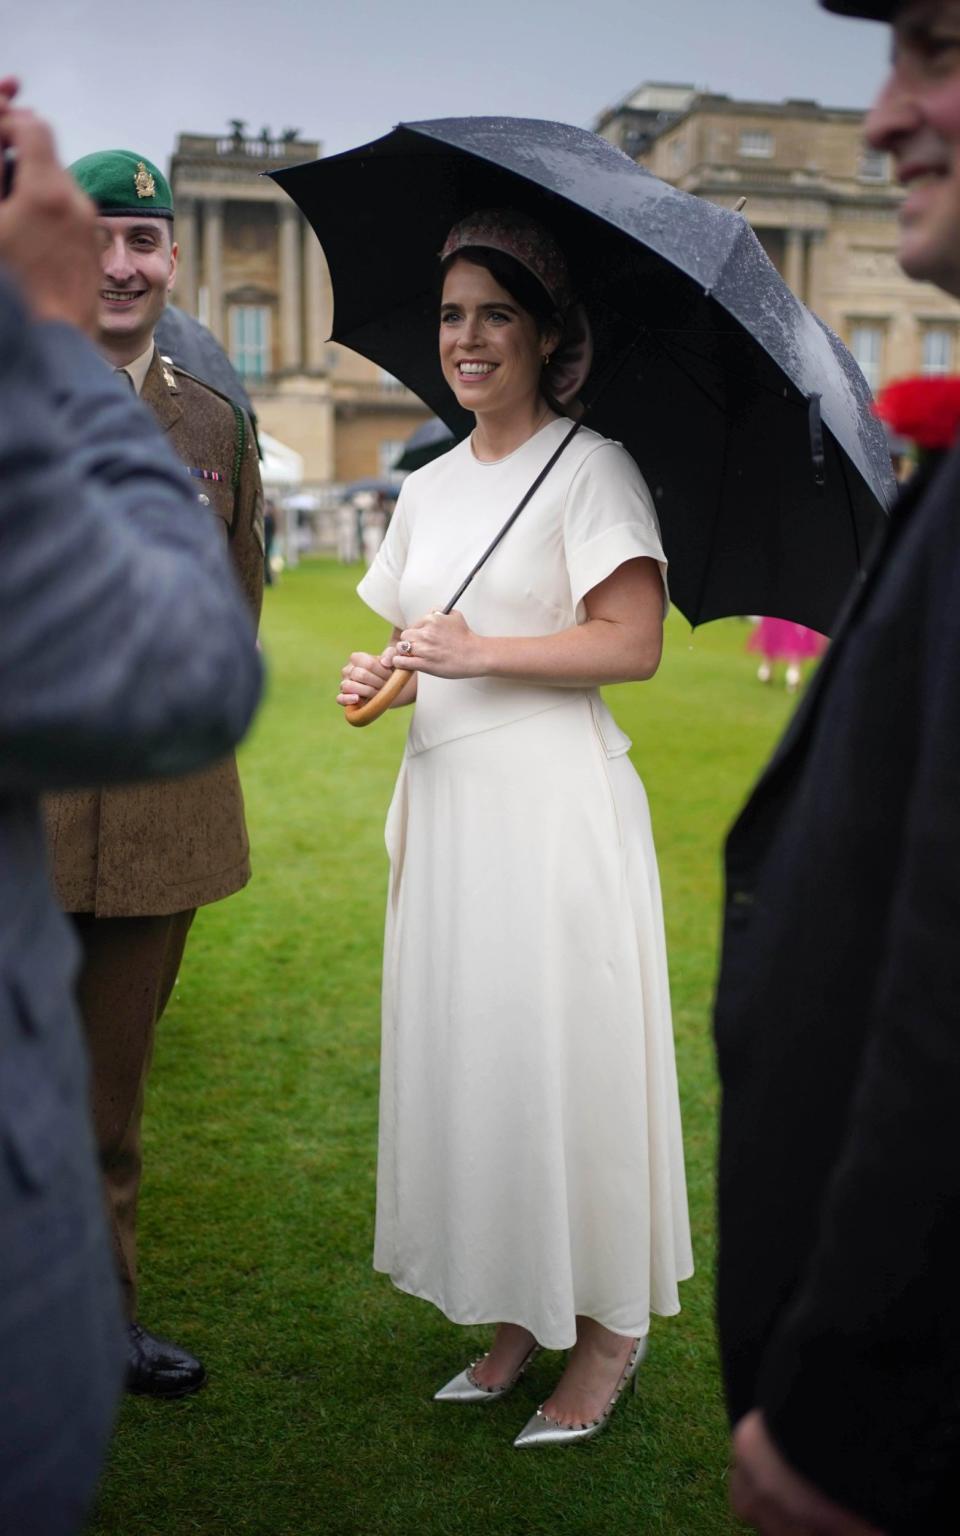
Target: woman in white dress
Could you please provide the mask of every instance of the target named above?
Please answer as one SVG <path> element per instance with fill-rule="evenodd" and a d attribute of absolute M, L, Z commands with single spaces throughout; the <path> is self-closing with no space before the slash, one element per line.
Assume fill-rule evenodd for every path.
<path fill-rule="evenodd" d="M 414 674 L 396 703 L 415 705 L 408 742 L 386 827 L 391 866 L 384 961 L 381 1108 L 375 1265 L 407 1293 L 430 1300 L 457 1324 L 496 1324 L 490 1351 L 436 1394 L 441 1401 L 489 1402 L 509 1391 L 538 1347 L 570 1351 L 556 1388 L 514 1443 L 560 1443 L 597 1433 L 643 1356 L 650 1315 L 679 1311 L 678 1282 L 692 1272 L 661 901 L 645 791 L 626 754 L 630 744 L 600 699 L 599 684 L 651 678 L 660 662 L 666 566 L 652 500 L 635 463 L 621 447 L 581 427 L 451 615 L 435 610 L 456 588 L 571 428 L 561 411 L 589 367 L 589 331 L 570 294 L 564 259 L 548 233 L 521 215 L 497 210 L 472 216 L 453 229 L 443 252 L 439 340 L 443 376 L 477 423 L 469 439 L 406 479 L 385 543 L 357 591 L 394 629 L 383 656 L 354 652 L 344 669 L 338 704 L 366 702 L 400 665 Z"/>

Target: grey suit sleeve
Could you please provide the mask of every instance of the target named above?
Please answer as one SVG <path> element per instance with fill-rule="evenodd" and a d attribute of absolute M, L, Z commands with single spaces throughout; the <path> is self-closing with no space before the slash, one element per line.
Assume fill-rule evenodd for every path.
<path fill-rule="evenodd" d="M 87 342 L 67 325 L 29 323 L 9 285 L 0 276 L 0 790 L 37 790 L 187 772 L 228 751 L 244 733 L 256 705 L 262 680 L 250 620 L 209 517 L 199 515 L 195 490 L 146 411 L 115 379 Z"/>

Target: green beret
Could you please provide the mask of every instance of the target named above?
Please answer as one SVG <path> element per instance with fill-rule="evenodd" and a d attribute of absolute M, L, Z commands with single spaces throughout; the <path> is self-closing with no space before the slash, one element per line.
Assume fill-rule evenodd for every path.
<path fill-rule="evenodd" d="M 87 155 L 74 162 L 69 169 L 79 186 L 93 200 L 101 216 L 133 216 L 144 214 L 150 217 L 173 218 L 173 201 L 170 186 L 158 168 L 148 160 L 127 150 L 108 150 Z"/>

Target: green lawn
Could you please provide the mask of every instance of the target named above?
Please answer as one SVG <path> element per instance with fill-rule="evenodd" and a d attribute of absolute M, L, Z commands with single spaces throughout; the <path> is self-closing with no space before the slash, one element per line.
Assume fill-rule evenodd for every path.
<path fill-rule="evenodd" d="M 684 1312 L 656 1322 L 638 1393 L 596 1442 L 567 1451 L 517 1454 L 509 1443 L 557 1373 L 558 1357 L 543 1355 L 514 1396 L 474 1411 L 434 1405 L 431 1392 L 483 1346 L 484 1333 L 458 1330 L 426 1304 L 400 1295 L 371 1270 L 377 1080 L 379 955 L 385 875 L 382 824 L 406 729 L 402 711 L 363 731 L 349 731 L 332 701 L 346 650 L 381 644 L 385 631 L 352 593 L 359 572 L 319 561 L 289 573 L 265 598 L 264 641 L 271 668 L 270 695 L 241 757 L 256 871 L 247 891 L 200 914 L 159 1040 L 146 1113 L 146 1175 L 141 1218 L 142 1316 L 147 1324 L 198 1349 L 210 1370 L 207 1390 L 180 1403 L 125 1401 L 92 1536 L 412 1536 L 475 1532 L 498 1536 L 699 1535 L 733 1530 L 725 1511 L 725 1441 L 711 1319 L 715 1091 L 708 1010 L 715 967 L 721 836 L 790 711 L 784 692 L 761 687 L 743 650 L 747 628 L 734 620 L 695 633 L 673 615 L 663 665 L 654 683 L 608 691 L 649 791 L 664 883 L 697 1275 L 683 1290 Z"/>

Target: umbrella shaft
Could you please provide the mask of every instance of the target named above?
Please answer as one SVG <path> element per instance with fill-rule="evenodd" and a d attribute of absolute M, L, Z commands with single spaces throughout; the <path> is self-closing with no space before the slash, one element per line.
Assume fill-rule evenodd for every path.
<path fill-rule="evenodd" d="M 579 421 L 572 424 L 571 428 L 528 489 L 515 509 L 454 594 L 442 610 L 444 614 L 449 614 L 455 607 L 474 578 L 492 554 L 529 502 L 578 430 L 580 425 Z"/>

